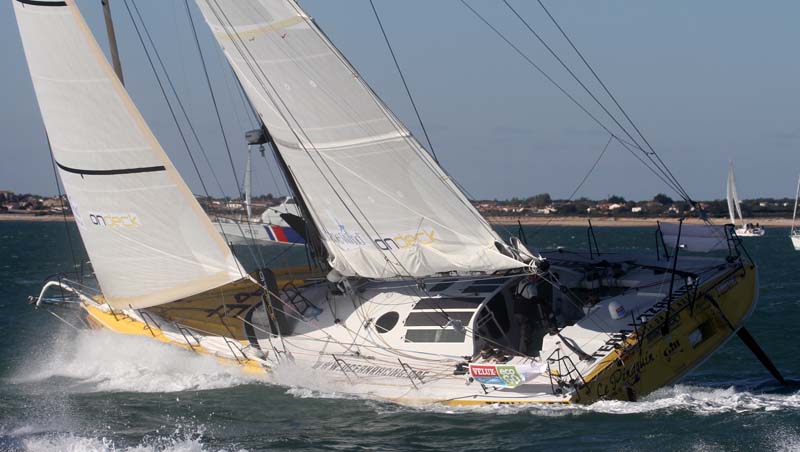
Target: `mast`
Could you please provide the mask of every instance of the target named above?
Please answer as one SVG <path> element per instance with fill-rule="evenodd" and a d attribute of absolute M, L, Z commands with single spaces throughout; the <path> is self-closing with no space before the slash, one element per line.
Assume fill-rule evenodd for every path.
<path fill-rule="evenodd" d="M 246 164 L 244 182 L 244 193 L 245 197 L 244 202 L 245 203 L 247 218 L 250 222 L 252 218 L 251 197 L 252 183 L 251 179 L 252 175 L 251 164 L 251 158 L 252 152 L 250 147 L 248 145 L 248 154 Z"/>
<path fill-rule="evenodd" d="M 103 8 L 105 21 L 108 37 L 110 51 L 114 70 L 121 83 L 124 85 L 124 80 L 123 75 L 116 39 L 112 17 L 109 4 L 110 0 L 101 0 L 101 4 Z"/>

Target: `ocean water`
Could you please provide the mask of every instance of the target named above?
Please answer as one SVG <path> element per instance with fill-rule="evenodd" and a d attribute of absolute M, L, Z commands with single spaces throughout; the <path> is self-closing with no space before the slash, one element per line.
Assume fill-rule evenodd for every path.
<path fill-rule="evenodd" d="M 26 297 L 37 293 L 45 276 L 70 269 L 72 262 L 62 223 L 0 223 L 0 450 L 85 451 L 394 450 L 617 450 L 702 451 L 800 451 L 800 388 L 780 388 L 736 339 L 679 383 L 665 388 L 638 402 L 601 402 L 587 407 L 490 407 L 455 409 L 437 406 L 409 407 L 348 397 L 340 389 L 285 371 L 286 386 L 271 385 L 207 358 L 141 338 L 120 337 L 106 332 L 76 331 L 43 310 L 35 310 L 24 302 Z M 800 252 L 792 251 L 786 230 L 770 229 L 763 239 L 748 239 L 745 246 L 760 266 L 761 302 L 747 326 L 788 379 L 800 380 L 800 348 L 795 337 L 800 331 Z M 650 228 L 595 228 L 601 252 L 616 250 L 653 252 L 654 236 Z M 528 240 L 540 248 L 586 248 L 586 229 L 577 227 L 542 227 L 525 229 Z M 291 386 L 299 380 L 309 387 Z M 75 254 L 84 254 L 77 242 Z"/>

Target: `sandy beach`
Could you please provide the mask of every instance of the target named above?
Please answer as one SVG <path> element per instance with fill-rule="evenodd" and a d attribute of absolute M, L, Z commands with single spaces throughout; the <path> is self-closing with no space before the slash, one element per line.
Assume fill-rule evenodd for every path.
<path fill-rule="evenodd" d="M 606 217 L 548 216 L 526 217 L 503 216 L 490 216 L 486 219 L 492 224 L 503 225 L 517 225 L 519 221 L 522 225 L 539 226 L 547 225 L 552 226 L 587 226 L 590 218 L 593 225 L 599 227 L 642 227 L 655 226 L 657 221 L 666 222 L 677 222 L 676 218 L 643 217 L 639 218 L 623 217 L 618 218 L 612 217 Z M 0 221 L 27 221 L 44 222 L 63 221 L 63 217 L 59 215 L 4 214 L 0 214 Z M 757 223 L 768 228 L 790 228 L 792 222 L 790 218 L 749 218 L 748 222 Z M 715 224 L 724 224 L 728 222 L 728 218 L 715 218 L 711 220 Z M 696 218 L 687 218 L 685 224 L 701 224 L 700 220 Z M 68 221 L 74 221 L 73 216 L 67 216 Z"/>
<path fill-rule="evenodd" d="M 63 221 L 64 219 L 63 215 L 59 214 L 36 215 L 34 214 L 0 214 L 0 221 L 15 221 L 38 222 L 46 222 Z M 74 219 L 71 215 L 67 215 L 67 221 L 74 221 Z"/>

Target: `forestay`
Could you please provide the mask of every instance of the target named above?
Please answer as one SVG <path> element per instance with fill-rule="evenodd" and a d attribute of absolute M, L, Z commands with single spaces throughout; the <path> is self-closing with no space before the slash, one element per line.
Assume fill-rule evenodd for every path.
<path fill-rule="evenodd" d="M 44 1 L 14 0 L 14 7 L 33 83 L 56 163 L 81 235 L 103 293 L 109 303 L 118 308 L 154 306 L 218 287 L 242 277 L 236 260 L 219 236 L 142 118 L 106 60 L 73 1 Z"/>
<path fill-rule="evenodd" d="M 382 278 L 405 276 L 419 277 L 444 272 L 488 272 L 522 266 L 519 262 L 498 252 L 495 243 L 499 238 L 450 179 L 384 105 L 307 15 L 292 0 L 197 0 L 203 14 L 278 148 L 329 253 L 329 264 L 343 275 Z"/>

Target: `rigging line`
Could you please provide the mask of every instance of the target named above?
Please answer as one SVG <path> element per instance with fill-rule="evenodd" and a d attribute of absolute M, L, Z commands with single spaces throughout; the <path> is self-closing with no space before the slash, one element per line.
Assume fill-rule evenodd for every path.
<path fill-rule="evenodd" d="M 464 0 L 458 0 L 518 54 L 534 68 L 574 104 L 599 126 L 604 130 L 611 135 L 631 152 L 634 151 L 629 147 L 638 145 L 624 140 L 613 132 L 572 95 L 549 75 L 516 45 L 512 42 L 483 16 L 478 11 L 473 8 Z M 653 172 L 672 189 L 678 193 L 682 192 L 673 185 L 666 181 L 663 176 L 658 175 L 644 160 L 636 156 L 639 161 L 641 162 Z"/>
<path fill-rule="evenodd" d="M 237 87 L 237 92 L 241 102 L 247 113 L 251 114 L 253 117 L 247 116 L 253 121 L 254 127 L 262 126 L 261 118 L 249 98 L 246 94 L 241 81 L 236 74 L 232 65 L 228 63 L 229 72 Z M 262 156 L 269 171 L 276 189 L 276 195 L 281 196 L 282 194 L 280 185 L 266 156 L 266 154 L 259 149 Z M 287 194 L 291 192 L 286 176 L 279 170 Z M 268 144 L 274 155 L 277 151 L 270 140 Z M 224 55 L 224 51 L 220 48 L 220 52 Z M 230 35 L 226 30 L 226 34 L 230 37 Z"/>
<path fill-rule="evenodd" d="M 163 97 L 167 105 L 180 137 L 189 157 L 193 167 L 197 175 L 202 188 L 207 198 L 210 198 L 209 192 L 201 174 L 194 156 L 191 151 L 184 133 L 177 118 L 177 116 L 167 94 L 163 84 L 159 76 L 152 58 L 148 50 L 141 32 L 128 3 L 128 0 L 122 0 L 125 6 L 148 61 L 158 84 Z M 236 258 L 237 268 L 242 276 L 246 274 Z M 220 225 L 220 230 L 226 242 L 229 242 L 223 229 Z M 145 24 L 142 20 L 142 25 L 144 28 Z M 133 7 L 136 8 L 135 2 Z"/>
<path fill-rule="evenodd" d="M 177 90 L 157 49 L 151 36 L 144 20 L 135 2 L 133 2 L 133 9 L 136 13 L 142 26 L 143 31 L 149 42 L 153 50 L 157 60 L 164 74 L 173 95 L 176 100 L 180 110 L 185 118 L 194 139 L 200 149 L 206 163 L 222 195 L 226 195 L 211 163 L 207 153 L 198 136 L 191 120 L 188 115 L 186 110 L 178 94 Z"/>
<path fill-rule="evenodd" d="M 177 129 L 188 155 L 197 175 L 206 196 L 210 197 L 209 192 L 202 177 L 196 162 L 188 144 L 188 142 L 182 129 L 179 124 L 178 118 L 174 111 L 163 84 L 158 74 L 154 63 L 146 46 L 144 39 L 134 18 L 133 13 L 130 8 L 127 0 L 123 0 L 130 17 L 133 25 L 150 65 L 161 91 Z"/>
<path fill-rule="evenodd" d="M 613 140 L 613 136 L 610 136 L 608 141 L 605 145 L 602 151 L 597 158 L 591 167 L 584 176 L 582 180 L 569 196 L 568 200 L 572 200 L 572 199 L 582 187 L 587 180 L 591 173 L 593 172 L 608 149 L 610 144 Z"/>
<path fill-rule="evenodd" d="M 247 101 L 243 91 L 243 87 L 240 82 L 233 69 L 228 63 L 220 63 L 228 66 L 227 76 L 231 77 L 234 81 L 236 88 L 235 90 L 241 103 L 247 117 L 253 127 L 257 127 L 259 125 L 258 116 L 253 107 L 252 104 Z M 220 55 L 222 52 L 220 48 Z"/>
<path fill-rule="evenodd" d="M 675 177 L 660 157 L 640 130 L 607 87 L 605 83 L 601 80 L 599 76 L 570 38 L 541 0 L 537 0 L 538 3 L 553 23 L 561 33 L 595 78 L 625 117 L 653 154 L 664 167 L 667 172 L 680 187 L 680 185 Z M 694 204 L 690 197 L 689 202 Z M 688 198 L 688 193 L 685 192 Z"/>
<path fill-rule="evenodd" d="M 509 4 L 507 0 L 502 0 L 507 7 L 538 40 L 584 90 L 609 117 L 626 135 L 640 150 L 644 150 L 627 130 L 605 106 L 585 84 L 546 42 L 520 14 Z"/>
<path fill-rule="evenodd" d="M 225 196 L 225 192 L 221 185 L 211 164 L 207 154 L 196 132 L 180 98 L 164 63 L 150 34 L 146 24 L 135 2 L 133 2 L 133 11 L 135 11 L 143 30 L 161 68 L 176 100 L 199 147 L 219 188 L 222 195 Z M 150 57 L 149 53 L 143 41 L 142 45 L 146 53 L 156 76 L 159 81 L 159 85 L 162 84 Z M 220 231 L 227 242 L 229 241 L 223 227 L 220 222 Z M 251 256 L 256 262 L 258 259 L 250 249 Z M 176 118 L 176 126 L 183 135 Z M 243 236 L 245 235 L 240 224 L 239 229 Z M 171 105 L 165 93 L 164 95 L 167 103 Z M 254 237 L 251 225 L 250 232 L 252 237 Z M 132 23 L 136 24 L 131 14 Z M 206 196 L 209 197 L 208 191 L 204 188 L 206 192 Z M 260 260 L 263 262 L 263 255 Z M 128 8 L 129 15 L 131 10 Z M 202 177 L 198 174 L 201 179 L 202 184 Z M 259 248 L 259 254 L 262 252 Z M 128 6 L 126 1 L 126 8 Z M 164 93 L 163 86 L 162 93 Z M 188 144 L 187 149 L 188 152 Z"/>
<path fill-rule="evenodd" d="M 240 198 L 243 198 L 240 186 L 228 140 L 222 120 L 215 94 L 211 83 L 205 59 L 202 51 L 191 11 L 189 7 L 188 0 L 184 0 L 185 8 L 188 16 L 197 50 L 200 58 L 207 84 L 214 108 L 229 160 L 236 185 Z"/>
<path fill-rule="evenodd" d="M 374 13 L 375 17 L 390 53 L 402 82 L 409 99 L 411 103 L 428 145 L 432 156 L 437 165 L 439 161 L 428 133 L 413 97 L 400 66 L 394 51 L 379 15 L 375 6 L 373 0 L 369 0 L 370 5 Z"/>
<path fill-rule="evenodd" d="M 275 96 L 286 111 L 285 115 L 278 107 L 277 111 L 309 158 L 323 178 L 331 188 L 334 193 L 356 223 L 369 238 L 370 234 L 358 218 L 344 200 L 339 192 L 337 192 L 333 184 L 319 165 L 316 159 L 312 157 L 311 153 L 289 120 L 290 117 L 319 157 L 319 158 L 328 168 L 328 170 L 359 212 L 364 220 L 380 238 L 380 235 L 358 206 L 358 205 L 332 170 L 328 165 L 322 154 L 316 148 L 308 135 L 286 104 L 262 69 L 257 64 L 255 67 L 263 78 L 257 76 L 252 63 L 242 52 L 237 43 L 243 47 L 252 61 L 256 60 L 233 25 L 216 0 L 206 0 L 207 3 L 229 37 L 237 48 L 237 50 L 248 65 L 272 103 L 277 107 L 279 105 L 273 97 L 273 95 L 264 83 L 268 84 Z M 388 260 L 385 255 L 385 250 L 380 249 L 373 240 L 374 247 L 381 252 L 388 263 L 394 268 L 396 266 Z M 394 258 L 403 270 L 410 274 L 393 252 L 388 251 Z M 236 40 L 231 36 L 225 23 L 227 23 L 236 35 Z M 218 13 L 217 8 L 225 19 L 224 23 Z M 216 9 L 209 3 L 212 1 L 216 4 Z M 396 276 L 403 276 L 395 269 Z"/>
<path fill-rule="evenodd" d="M 651 166 L 647 162 L 643 160 L 635 150 L 630 147 L 628 142 L 619 140 L 619 137 L 614 136 L 615 140 L 620 143 L 623 147 L 625 149 L 647 168 L 668 187 L 680 194 L 679 188 L 676 188 L 675 184 L 667 179 L 661 174 L 660 174 Z"/>
<path fill-rule="evenodd" d="M 73 270 L 78 267 L 78 263 L 76 259 L 73 245 L 68 223 L 64 201 L 60 185 L 51 143 L 49 138 L 49 134 L 45 132 L 48 148 L 50 154 L 52 167 L 54 176 L 54 180 L 56 185 L 59 198 L 61 204 L 64 226 L 71 257 L 73 262 Z M 76 212 L 73 212 L 73 216 L 75 216 Z"/>
<path fill-rule="evenodd" d="M 579 184 L 575 188 L 567 199 L 568 202 L 572 200 L 588 179 L 593 172 L 608 149 L 615 136 L 611 135 L 600 153 L 590 168 L 585 174 Z M 542 231 L 542 226 L 536 227 L 535 228 L 532 234 L 531 233 L 532 238 Z M 543 226 L 547 226 L 555 219 L 550 218 Z"/>
<path fill-rule="evenodd" d="M 307 16 L 294 1 L 289 3 L 298 15 L 304 19 L 325 45 L 354 76 L 364 90 L 368 92 L 375 105 L 385 114 L 396 131 L 401 135 L 421 161 L 466 208 L 479 222 L 483 228 L 491 234 L 495 233 L 492 228 L 474 207 L 459 189 L 464 190 L 449 173 L 439 165 L 435 165 L 430 154 L 424 150 L 416 139 L 402 124 L 359 73 L 332 43 L 321 27 L 312 19 Z"/>
<path fill-rule="evenodd" d="M 465 0 L 458 0 L 468 9 L 482 22 L 488 27 L 517 53 L 533 67 L 553 85 L 585 113 L 589 117 L 609 134 L 615 135 L 612 131 L 565 89 L 559 84 L 527 55 L 516 45 L 512 42 L 476 10 L 469 5 Z"/>
<path fill-rule="evenodd" d="M 275 196 L 279 197 L 282 195 L 280 186 L 276 177 L 273 171 L 272 166 L 267 158 L 266 153 L 259 150 L 259 152 L 261 155 L 269 172 L 276 189 Z M 289 192 L 288 188 L 288 184 L 285 179 L 285 176 L 283 176 L 283 182 L 287 189 L 287 193 Z"/>
<path fill-rule="evenodd" d="M 202 65 L 207 84 L 212 100 L 214 108 L 232 171 L 238 194 L 240 199 L 244 199 L 241 186 L 239 182 L 227 137 L 222 121 L 216 97 L 212 87 L 204 56 L 201 49 L 194 21 L 189 7 L 188 0 L 184 1 L 185 8 L 189 21 L 196 46 Z M 260 264 L 263 264 L 264 259 L 260 248 L 256 247 L 255 240 L 255 235 L 252 224 L 249 221 L 246 226 L 250 233 L 250 241 L 247 245 L 248 250 L 252 258 Z M 240 232 L 247 243 L 247 236 L 242 228 L 241 223 L 235 222 Z M 253 251 L 254 246 L 258 251 L 260 259 L 256 259 L 256 255 Z M 225 234 L 220 222 L 220 230 Z M 139 12 L 134 3 L 134 8 Z"/>
<path fill-rule="evenodd" d="M 239 105 L 236 101 L 236 98 L 232 92 L 230 80 L 230 71 L 223 71 L 222 77 L 230 106 L 234 113 L 234 116 L 236 120 L 236 124 L 240 127 L 252 127 L 252 119 L 248 114 L 246 106 L 242 105 L 245 116 L 245 121 L 243 121 L 240 115 Z M 213 52 L 220 67 L 224 67 L 226 63 L 224 56 L 220 51 Z M 246 120 L 247 124 L 244 124 Z"/>

